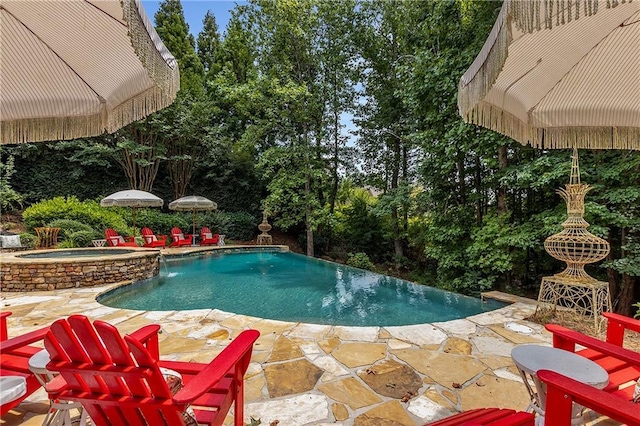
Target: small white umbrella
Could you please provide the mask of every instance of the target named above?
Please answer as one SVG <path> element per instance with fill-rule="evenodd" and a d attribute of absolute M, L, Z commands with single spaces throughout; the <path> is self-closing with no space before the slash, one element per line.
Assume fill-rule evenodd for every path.
<path fill-rule="evenodd" d="M 132 217 L 134 237 L 135 236 L 136 208 L 155 207 L 162 207 L 163 203 L 162 199 L 148 192 L 139 190 L 124 190 L 112 194 L 104 198 L 100 201 L 100 205 L 104 207 L 112 207 L 116 206 L 125 207 L 131 207 L 133 212 Z"/>
<path fill-rule="evenodd" d="M 217 204 L 214 202 L 206 198 L 201 196 L 186 196 L 173 201 L 169 205 L 169 209 L 179 211 L 192 211 L 192 219 L 193 235 L 195 235 L 195 211 L 202 211 L 213 210 L 217 208 Z"/>

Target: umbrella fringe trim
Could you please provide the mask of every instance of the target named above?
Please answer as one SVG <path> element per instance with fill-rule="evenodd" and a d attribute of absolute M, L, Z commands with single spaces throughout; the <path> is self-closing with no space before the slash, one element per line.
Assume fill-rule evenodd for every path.
<path fill-rule="evenodd" d="M 495 82 L 506 61 L 508 51 L 508 47 L 512 40 L 512 34 L 506 21 L 507 17 L 507 2 L 505 2 L 487 39 L 480 52 L 472 64 L 462 77 L 459 84 L 458 91 L 458 102 L 459 112 L 461 116 L 465 116 L 488 92 Z"/>
<path fill-rule="evenodd" d="M 509 137 L 523 144 L 528 144 L 536 148 L 545 149 L 563 149 L 576 147 L 582 149 L 607 149 L 640 150 L 640 147 L 637 142 L 640 138 L 640 128 L 632 127 L 614 127 L 610 126 L 592 127 L 587 126 L 581 127 L 538 128 L 526 125 L 517 117 L 497 107 L 481 102 L 478 106 L 463 116 L 465 122 L 475 124 L 497 132 Z"/>
<path fill-rule="evenodd" d="M 106 131 L 112 133 L 130 123 L 141 119 L 160 109 L 167 107 L 172 103 L 173 99 L 168 97 L 162 90 L 157 87 L 153 87 L 127 100 L 113 109 L 108 116 L 108 123 L 106 123 L 107 117 L 106 110 L 102 113 L 89 116 L 33 118 L 6 121 L 2 123 L 0 134 L 2 144 L 12 144 L 60 140 L 67 140 L 84 137 L 88 134 L 98 135 Z"/>
<path fill-rule="evenodd" d="M 598 13 L 600 2 L 599 0 L 508 0 L 509 6 L 509 14 L 518 29 L 526 33 L 530 33 L 543 29 L 551 29 L 581 18 L 592 16 Z M 606 0 L 606 7 L 607 9 L 619 6 L 621 4 L 633 1 L 631 0 Z"/>
<path fill-rule="evenodd" d="M 171 54 L 165 46 L 149 20 L 145 21 L 142 16 L 144 12 L 139 0 L 122 0 L 123 18 L 127 24 L 132 47 L 155 85 L 161 88 L 167 98 L 167 105 L 172 103 L 180 87 L 180 78 L 177 60 Z"/>

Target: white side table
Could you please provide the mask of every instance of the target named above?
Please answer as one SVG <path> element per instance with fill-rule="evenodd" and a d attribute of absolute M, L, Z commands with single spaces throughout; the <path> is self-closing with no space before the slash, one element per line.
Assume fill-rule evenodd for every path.
<path fill-rule="evenodd" d="M 87 413 L 83 408 L 81 404 L 76 402 L 60 400 L 50 400 L 50 407 L 46 416 L 43 422 L 43 426 L 72 426 L 72 422 L 70 410 L 77 409 L 80 414 L 80 421 L 79 426 L 86 426 L 87 420 Z M 37 379 L 43 387 L 56 376 L 55 374 L 47 370 L 46 365 L 50 362 L 50 357 L 45 348 L 32 356 L 29 360 L 29 369 L 33 372 Z"/>
<path fill-rule="evenodd" d="M 546 405 L 546 385 L 538 379 L 536 373 L 540 370 L 551 370 L 599 389 L 605 388 L 609 381 L 608 373 L 598 364 L 586 358 L 572 352 L 556 348 L 537 345 L 521 345 L 514 348 L 510 354 L 523 380 L 532 401 L 525 411 L 534 411 L 543 416 Z M 574 415 L 579 414 L 583 407 L 576 407 Z M 533 380 L 535 391 L 529 383 L 529 377 Z"/>
<path fill-rule="evenodd" d="M 96 247 L 104 247 L 106 243 L 106 239 L 95 239 L 97 240 L 92 240 L 93 246 Z"/>
<path fill-rule="evenodd" d="M 3 405 L 19 398 L 26 393 L 26 378 L 19 376 L 0 376 L 0 405 Z"/>
<path fill-rule="evenodd" d="M 220 246 L 224 246 L 225 244 L 225 240 L 224 242 L 225 235 L 223 234 L 219 234 L 219 237 L 217 245 Z"/>

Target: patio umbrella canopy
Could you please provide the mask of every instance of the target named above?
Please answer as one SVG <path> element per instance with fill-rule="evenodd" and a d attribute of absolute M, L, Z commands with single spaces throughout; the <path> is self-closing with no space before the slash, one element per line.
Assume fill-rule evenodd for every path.
<path fill-rule="evenodd" d="M 127 190 L 123 191 L 119 191 L 104 198 L 100 201 L 100 205 L 104 207 L 112 207 L 116 206 L 123 207 L 132 207 L 132 213 L 133 231 L 135 236 L 136 211 L 138 208 L 155 207 L 162 207 L 163 203 L 162 199 L 148 192 L 137 190 Z"/>
<path fill-rule="evenodd" d="M 0 144 L 12 144 L 93 136 L 114 131 L 171 104 L 179 88 L 179 75 L 177 62 L 163 44 L 138 0 L 109 1 L 101 0 L 1 0 L 0 5 Z"/>
<path fill-rule="evenodd" d="M 173 201 L 169 205 L 169 209 L 179 211 L 192 211 L 192 232 L 195 236 L 195 211 L 202 211 L 213 210 L 217 208 L 217 204 L 203 196 L 186 196 Z"/>
<path fill-rule="evenodd" d="M 458 102 L 460 114 L 466 122 L 477 124 L 508 136 L 524 144 L 546 148 L 640 149 L 640 1 L 629 2 L 614 0 L 569 0 L 551 1 L 529 0 L 505 0 L 497 20 L 479 55 L 459 81 Z"/>

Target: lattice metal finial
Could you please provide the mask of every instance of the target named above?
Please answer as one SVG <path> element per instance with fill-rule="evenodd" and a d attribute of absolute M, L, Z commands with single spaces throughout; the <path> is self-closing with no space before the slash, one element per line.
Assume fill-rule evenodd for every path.
<path fill-rule="evenodd" d="M 572 156 L 572 160 L 570 176 L 570 184 L 580 185 L 580 173 L 579 164 L 578 149 L 574 145 Z"/>
<path fill-rule="evenodd" d="M 583 270 L 585 265 L 604 259 L 610 251 L 609 243 L 605 240 L 590 233 L 587 229 L 590 224 L 584 220 L 585 207 L 584 199 L 587 192 L 592 188 L 588 185 L 581 184 L 577 149 L 574 147 L 570 181 L 564 188 L 557 191 L 563 198 L 567 205 L 567 211 L 568 217 L 562 225 L 564 229 L 560 233 L 550 236 L 545 240 L 544 247 L 548 254 L 557 259 L 567 263 L 566 269 L 554 277 L 562 279 L 586 283 L 598 281 Z"/>

